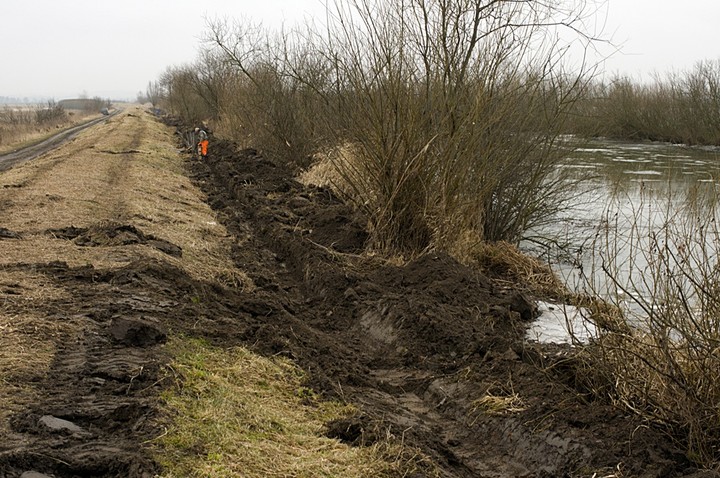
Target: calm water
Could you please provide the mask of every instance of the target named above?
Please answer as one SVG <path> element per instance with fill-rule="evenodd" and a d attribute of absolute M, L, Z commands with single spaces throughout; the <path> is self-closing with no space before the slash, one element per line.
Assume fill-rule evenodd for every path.
<path fill-rule="evenodd" d="M 652 278 L 662 254 L 672 254 L 685 261 L 685 267 L 701 267 L 715 263 L 718 240 L 715 218 L 718 214 L 711 199 L 720 191 L 720 150 L 715 148 L 692 148 L 662 143 L 633 143 L 604 140 L 593 140 L 574 144 L 576 149 L 562 166 L 562 170 L 572 179 L 585 178 L 571 207 L 559 215 L 553 225 L 534 232 L 545 246 L 525 242 L 523 246 L 548 259 L 574 290 L 587 290 L 611 299 L 624 300 L 630 293 L 649 298 L 654 286 Z"/>

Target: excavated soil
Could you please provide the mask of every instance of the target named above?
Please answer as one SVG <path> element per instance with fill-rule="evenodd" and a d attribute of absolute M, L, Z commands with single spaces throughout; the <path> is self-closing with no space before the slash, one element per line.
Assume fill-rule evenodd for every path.
<path fill-rule="evenodd" d="M 361 411 L 353 418 L 327 424 L 327 435 L 363 447 L 391 432 L 432 459 L 442 477 L 699 476 L 663 433 L 576 388 L 573 366 L 557 366 L 570 351 L 526 345 L 522 337 L 535 309 L 530 298 L 442 254 L 430 253 L 402 266 L 362 254 L 367 237 L 364 220 L 326 189 L 307 187 L 294 180 L 289 170 L 252 150 L 237 151 L 233 144 L 215 140 L 208 161 L 187 160 L 187 171 L 229 232 L 237 239 L 231 253 L 237 267 L 248 274 L 256 289 L 243 289 L 191 277 L 171 261 L 183 257 L 183 248 L 146 232 L 129 220 L 86 227 L 67 226 L 43 232 L 54 241 L 70 241 L 78 247 L 150 247 L 160 254 L 112 268 L 28 260 L 1 265 L 0 272 L 30 273 L 67 292 L 42 302 L 42 312 L 57 320 L 79 323 L 81 332 L 62 336 L 49 374 L 29 377 L 43 393 L 28 405 L 10 415 L 11 432 L 0 445 L 0 478 L 18 477 L 30 470 L 56 477 L 150 477 L 160 472 L 143 443 L 161 434 L 156 425 L 158 395 L 167 384 L 163 366 L 168 360 L 162 345 L 170 334 L 201 336 L 219 345 L 242 344 L 262 354 L 288 356 L 309 372 L 309 385 L 322 395 L 351 402 Z M 512 405 L 489 411 L 482 397 L 514 398 Z M 5 298 L 21 293 L 19 284 L 0 281 L 0 291 Z M 0 241 L 23 241 L 23 231 L 1 230 Z M 16 303 L 18 310 L 39 305 Z"/>

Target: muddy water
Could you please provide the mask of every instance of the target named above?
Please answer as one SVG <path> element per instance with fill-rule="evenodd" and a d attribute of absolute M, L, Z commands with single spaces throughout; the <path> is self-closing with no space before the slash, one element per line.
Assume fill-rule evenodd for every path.
<path fill-rule="evenodd" d="M 697 249 L 699 244 L 703 244 L 708 261 L 716 256 L 718 237 L 707 232 L 717 232 L 717 210 L 709 205 L 720 190 L 720 148 L 694 148 L 664 143 L 635 143 L 601 140 L 578 142 L 570 138 L 569 143 L 574 149 L 560 169 L 571 180 L 584 179 L 570 207 L 550 226 L 534 232 L 547 247 L 525 244 L 549 260 L 573 289 L 589 291 L 638 309 L 631 296 L 647 298 L 653 293 L 652 265 L 657 263 L 661 249 L 677 254 L 687 253 L 689 248 Z M 669 237 L 666 231 L 674 231 Z"/>

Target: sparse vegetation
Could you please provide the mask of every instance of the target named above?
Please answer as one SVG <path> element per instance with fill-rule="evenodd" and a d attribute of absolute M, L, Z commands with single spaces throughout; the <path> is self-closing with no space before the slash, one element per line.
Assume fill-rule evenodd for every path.
<path fill-rule="evenodd" d="M 700 194 L 689 197 L 682 205 L 677 198 L 668 198 L 665 208 L 644 206 L 657 212 L 653 217 L 637 215 L 625 239 L 617 237 L 610 227 L 599 235 L 595 249 L 600 257 L 603 270 L 618 294 L 609 298 L 610 306 L 602 307 L 603 317 L 599 322 L 606 325 L 598 341 L 587 349 L 592 367 L 590 387 L 602 394 L 608 393 L 620 405 L 638 414 L 651 423 L 666 428 L 670 436 L 679 439 L 689 458 L 705 466 L 713 466 L 720 462 L 720 416 L 718 412 L 720 393 L 717 371 L 720 367 L 720 273 L 717 252 L 720 248 L 720 231 L 717 226 L 717 198 L 713 192 L 710 197 Z M 620 247 L 630 249 L 621 252 Z"/>
<path fill-rule="evenodd" d="M 273 476 L 323 477 L 328 476 L 359 477 L 387 477 L 410 476 L 418 459 L 409 459 L 401 446 L 382 441 L 367 447 L 353 447 L 322 435 L 327 422 L 355 414 L 353 407 L 339 403 L 322 401 L 310 390 L 302 386 L 303 372 L 287 360 L 263 358 L 241 348 L 229 350 L 218 349 L 198 340 L 178 339 L 170 347 L 175 358 L 169 369 L 177 381 L 177 387 L 165 393 L 166 413 L 173 418 L 166 433 L 157 442 L 157 456 L 165 468 L 164 477 L 212 476 L 258 478 Z"/>
<path fill-rule="evenodd" d="M 53 101 L 49 101 L 46 106 L 18 107 L 14 107 L 6 106 L 0 109 L 0 147 L 22 141 L 36 134 L 64 124 L 69 120 L 64 108 L 59 104 Z"/>
<path fill-rule="evenodd" d="M 49 101 L 43 105 L 4 106 L 0 111 L 0 153 L 46 139 L 56 133 L 58 129 L 67 127 L 85 121 L 88 117 L 99 113 L 103 107 L 110 107 L 110 101 L 97 98 L 91 99 Z"/>
<path fill-rule="evenodd" d="M 98 113 L 103 108 L 111 106 L 111 101 L 108 99 L 104 99 L 96 96 L 92 98 L 83 97 L 75 99 L 64 99 L 59 101 L 58 105 L 66 109 L 69 109 L 81 111 L 87 114 Z"/>
<path fill-rule="evenodd" d="M 652 83 L 640 83 L 626 77 L 617 77 L 608 82 L 596 82 L 584 98 L 576 103 L 576 119 L 573 123 L 573 131 L 584 135 L 636 140 L 662 141 L 692 145 L 720 145 L 720 60 L 699 62 L 690 72 L 669 73 L 664 76 L 657 75 Z"/>

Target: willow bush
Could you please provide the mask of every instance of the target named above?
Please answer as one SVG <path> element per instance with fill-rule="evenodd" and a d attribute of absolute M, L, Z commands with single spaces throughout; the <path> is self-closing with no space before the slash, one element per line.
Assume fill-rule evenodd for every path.
<path fill-rule="evenodd" d="M 304 167 L 317 152 L 334 159 L 347 196 L 368 216 L 372 248 L 411 256 L 429 248 L 449 249 L 470 232 L 479 240 L 518 241 L 526 229 L 548 219 L 567 197 L 555 165 L 565 152 L 558 140 L 571 105 L 582 95 L 592 72 L 585 68 L 569 73 L 564 66 L 565 44 L 561 43 L 559 30 L 570 31 L 589 42 L 590 38 L 579 33 L 590 5 L 582 0 L 552 4 L 503 0 L 347 0 L 329 4 L 324 24 L 276 34 L 245 23 L 210 22 L 206 48 L 215 68 L 226 68 L 222 91 L 211 103 L 194 88 L 187 88 L 184 74 L 167 83 L 168 99 L 178 92 L 187 91 L 171 110 L 197 114 L 185 104 L 189 96 L 217 106 L 216 130 L 287 162 Z"/>
<path fill-rule="evenodd" d="M 328 51 L 344 88 L 342 115 L 350 127 L 339 135 L 336 144 L 351 144 L 356 158 L 339 162 L 349 183 L 355 185 L 354 196 L 370 217 L 376 246 L 384 249 L 414 252 L 430 247 L 452 249 L 460 236 L 471 230 L 478 239 L 518 241 L 525 229 L 551 216 L 565 197 L 554 175 L 562 152 L 557 142 L 567 109 L 582 92 L 587 78 L 581 74 L 568 75 L 562 68 L 562 55 L 550 35 L 550 26 L 562 15 L 570 25 L 581 17 L 582 11 L 530 2 L 426 1 L 416 0 L 403 2 L 356 1 L 336 5 L 323 51 Z"/>
<path fill-rule="evenodd" d="M 616 77 L 607 82 L 595 82 L 586 96 L 576 104 L 573 112 L 575 119 L 570 131 L 589 136 L 603 136 L 620 139 L 661 141 L 693 145 L 720 145 L 720 60 L 699 62 L 691 71 L 669 73 L 663 76 L 656 74 L 651 82 L 642 83 L 626 77 Z"/>
<path fill-rule="evenodd" d="M 718 259 L 720 240 L 718 198 L 714 188 L 696 188 L 686 198 L 671 194 L 668 198 L 651 197 L 649 192 L 629 218 L 619 218 L 616 211 L 608 210 L 606 224 L 599 230 L 593 250 L 598 256 L 594 262 L 603 270 L 590 285 L 596 296 L 607 297 L 606 311 L 612 310 L 608 320 L 599 321 L 612 326 L 599 329 L 600 335 L 586 350 L 593 371 L 590 389 L 599 390 L 652 424 L 668 431 L 668 436 L 685 449 L 688 458 L 702 465 L 712 467 L 720 463 L 720 383 L 716 378 L 720 366 L 720 266 Z M 615 222 L 623 223 L 627 219 L 631 224 L 618 232 Z"/>

